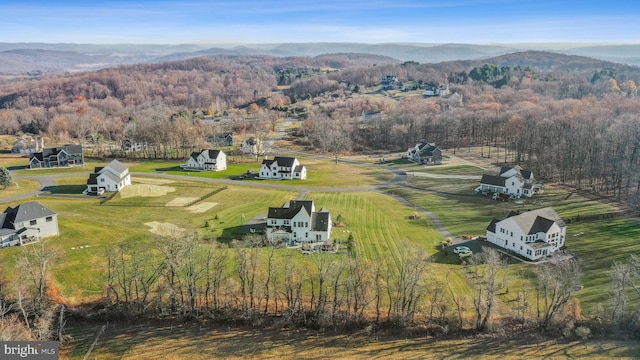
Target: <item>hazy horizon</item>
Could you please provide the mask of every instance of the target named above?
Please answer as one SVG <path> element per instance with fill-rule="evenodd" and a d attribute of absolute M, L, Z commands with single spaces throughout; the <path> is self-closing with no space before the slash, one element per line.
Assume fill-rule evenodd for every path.
<path fill-rule="evenodd" d="M 233 2 L 221 1 L 191 1 L 187 2 L 139 0 L 93 1 L 7 0 L 0 7 L 3 17 L 0 29 L 4 36 L 0 41 L 12 43 L 89 44 L 141 44 L 178 45 L 182 44 L 232 46 L 251 44 L 307 43 L 382 43 L 509 45 L 526 44 L 638 44 L 640 40 L 640 28 L 634 26 L 640 19 L 640 3 L 617 0 L 607 2 L 542 0 L 535 2 L 519 0 L 462 0 L 449 2 L 412 0 L 386 1 L 342 1 L 328 0 L 321 3 L 306 4 L 302 2 L 243 0 Z"/>

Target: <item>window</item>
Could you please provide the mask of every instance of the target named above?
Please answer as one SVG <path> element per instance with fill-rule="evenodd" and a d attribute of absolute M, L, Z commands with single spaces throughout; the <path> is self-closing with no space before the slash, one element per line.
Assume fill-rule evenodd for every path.
<path fill-rule="evenodd" d="M 305 238 L 308 238 L 309 237 L 309 233 L 307 233 L 309 232 L 305 233 Z"/>
<path fill-rule="evenodd" d="M 30 225 L 36 225 L 37 224 L 37 220 L 30 220 Z"/>
<path fill-rule="evenodd" d="M 513 232 L 510 232 L 510 236 L 513 237 Z"/>
<path fill-rule="evenodd" d="M 104 178 L 100 178 L 100 182 L 105 182 L 105 179 Z"/>
<path fill-rule="evenodd" d="M 48 216 L 47 218 L 46 216 L 46 222 L 51 222 L 53 221 L 53 217 L 52 216 Z"/>

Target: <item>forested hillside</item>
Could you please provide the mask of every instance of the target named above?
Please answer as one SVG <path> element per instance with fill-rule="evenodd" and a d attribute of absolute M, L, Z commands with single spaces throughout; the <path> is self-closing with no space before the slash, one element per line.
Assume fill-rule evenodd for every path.
<path fill-rule="evenodd" d="M 263 127 L 273 126 L 273 118 L 294 117 L 304 122 L 297 133 L 300 144 L 330 152 L 332 134 L 347 135 L 353 152 L 400 151 L 426 140 L 453 151 L 472 145 L 486 145 L 486 155 L 501 163 L 519 163 L 532 169 L 546 181 L 566 183 L 616 198 L 636 206 L 640 203 L 640 169 L 638 155 L 640 148 L 640 105 L 636 85 L 640 79 L 640 68 L 582 57 L 543 52 L 522 52 L 480 61 L 459 61 L 434 64 L 402 63 L 380 56 L 337 54 L 314 57 L 228 56 L 222 55 L 156 64 L 134 65 L 63 76 L 46 76 L 23 81 L 5 82 L 0 87 L 0 133 L 41 133 L 64 142 L 76 138 L 106 155 L 115 155 L 115 149 L 102 148 L 103 144 L 126 139 L 147 142 L 152 150 L 141 156 L 151 157 L 183 156 L 163 150 L 194 145 L 194 139 L 203 140 L 210 133 L 221 131 L 255 134 Z M 441 97 L 423 97 L 425 88 L 446 86 L 451 93 Z M 381 86 L 381 79 L 388 75 L 396 76 L 398 82 L 388 87 Z M 379 115 L 370 119 L 363 117 L 363 111 Z"/>

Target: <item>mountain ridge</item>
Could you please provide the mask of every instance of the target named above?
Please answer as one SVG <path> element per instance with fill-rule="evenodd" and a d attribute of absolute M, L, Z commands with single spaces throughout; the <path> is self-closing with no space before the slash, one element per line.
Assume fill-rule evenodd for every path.
<path fill-rule="evenodd" d="M 154 63 L 179 60 L 202 56 L 234 55 L 241 56 L 271 56 L 282 57 L 293 56 L 314 57 L 327 54 L 344 53 L 368 54 L 396 59 L 400 62 L 411 61 L 422 63 L 436 63 L 460 60 L 480 60 L 530 50 L 541 50 L 561 54 L 582 56 L 629 65 L 640 65 L 640 44 L 614 44 L 579 46 L 546 44 L 547 50 L 540 44 L 531 44 L 529 49 L 526 44 L 492 44 L 488 45 L 448 43 L 437 44 L 429 43 L 386 43 L 380 44 L 358 43 L 290 43 L 268 44 L 245 44 L 210 46 L 191 44 L 169 45 L 143 44 L 82 44 L 14 43 L 0 42 L 0 74 L 9 75 L 26 75 L 34 73 L 63 73 L 95 70 L 129 64 L 146 63 Z"/>

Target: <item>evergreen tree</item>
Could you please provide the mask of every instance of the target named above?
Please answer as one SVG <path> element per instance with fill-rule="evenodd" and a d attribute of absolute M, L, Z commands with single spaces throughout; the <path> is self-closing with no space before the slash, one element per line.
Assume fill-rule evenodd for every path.
<path fill-rule="evenodd" d="M 4 167 L 0 167 L 0 188 L 1 186 L 3 190 L 12 184 L 12 178 L 10 173 L 8 169 Z"/>

